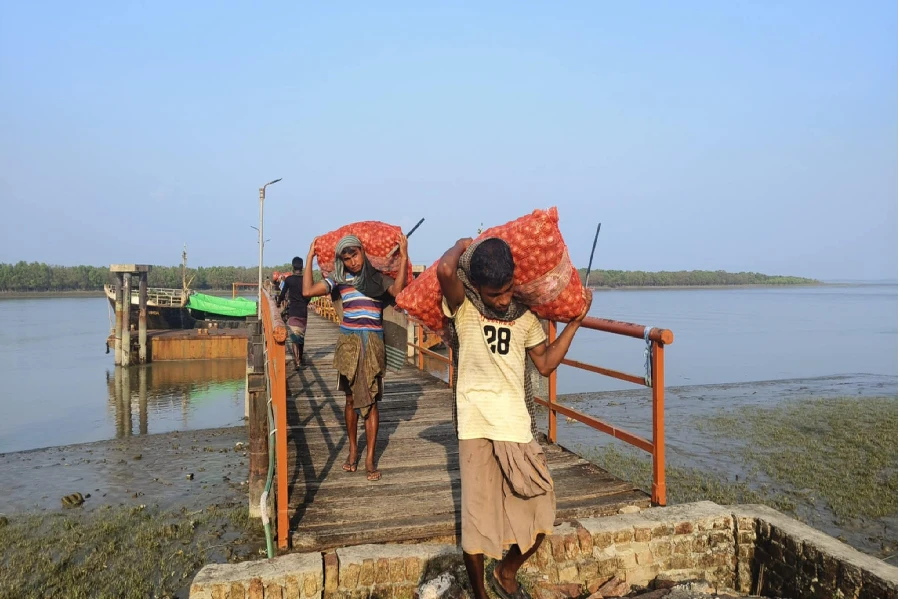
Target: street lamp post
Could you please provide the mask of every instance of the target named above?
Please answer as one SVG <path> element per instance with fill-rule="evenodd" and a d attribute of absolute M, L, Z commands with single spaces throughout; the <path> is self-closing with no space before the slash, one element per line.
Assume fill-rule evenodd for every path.
<path fill-rule="evenodd" d="M 263 252 L 264 248 L 263 231 L 263 221 L 264 209 L 265 191 L 267 186 L 277 183 L 283 179 L 279 178 L 267 183 L 259 189 L 259 226 L 258 231 L 259 253 L 258 288 L 261 295 L 263 288 Z M 258 316 L 261 316 L 261 302 L 258 306 Z"/>

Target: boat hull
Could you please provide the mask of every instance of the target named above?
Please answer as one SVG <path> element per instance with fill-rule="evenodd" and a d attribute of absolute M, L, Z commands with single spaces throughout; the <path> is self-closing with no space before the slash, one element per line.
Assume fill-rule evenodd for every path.
<path fill-rule="evenodd" d="M 171 307 L 147 306 L 147 326 L 148 330 L 170 329 L 186 329 L 195 328 L 196 320 L 186 308 L 176 307 Z M 130 315 L 129 319 L 130 323 L 137 327 L 139 320 L 139 305 L 132 304 L 130 307 Z M 115 300 L 107 298 L 113 310 L 115 310 Z"/>

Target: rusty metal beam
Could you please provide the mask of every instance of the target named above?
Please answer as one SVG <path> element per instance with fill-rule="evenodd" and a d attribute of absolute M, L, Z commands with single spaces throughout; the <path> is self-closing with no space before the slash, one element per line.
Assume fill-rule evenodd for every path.
<path fill-rule="evenodd" d="M 423 355 L 427 355 L 438 360 L 448 364 L 452 363 L 451 362 L 451 358 L 438 353 L 432 350 L 426 348 L 415 343 L 409 343 L 408 341 L 408 346 L 412 347 L 418 351 Z"/>
<path fill-rule="evenodd" d="M 552 404 L 538 397 L 534 397 L 535 401 L 552 412 L 556 412 L 577 421 L 587 425 L 595 429 L 609 434 L 614 437 L 650 453 L 653 453 L 653 443 L 644 438 L 614 426 L 604 421 L 556 403 Z"/>
<path fill-rule="evenodd" d="M 574 360 L 567 359 L 563 359 L 562 364 L 573 367 L 589 371 L 621 380 L 637 384 L 642 386 L 646 385 L 644 378 L 626 373 L 589 364 Z"/>
<path fill-rule="evenodd" d="M 644 337 L 645 326 L 637 324 L 593 317 L 586 317 L 582 323 L 581 327 L 590 329 L 643 339 Z M 671 330 L 665 329 L 654 328 L 650 329 L 649 340 L 660 342 L 664 344 L 671 344 L 674 340 L 674 335 Z"/>

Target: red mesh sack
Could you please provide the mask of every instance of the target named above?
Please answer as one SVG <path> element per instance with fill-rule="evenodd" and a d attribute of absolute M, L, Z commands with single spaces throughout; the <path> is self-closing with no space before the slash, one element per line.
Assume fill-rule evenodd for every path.
<path fill-rule="evenodd" d="M 438 260 L 423 272 L 396 297 L 397 306 L 415 318 L 421 321 L 425 326 L 433 331 L 442 332 L 447 324 L 441 308 L 442 294 L 437 276 L 437 270 Z"/>
<path fill-rule="evenodd" d="M 377 221 L 364 221 L 347 225 L 316 238 L 315 253 L 318 265 L 324 277 L 331 275 L 334 270 L 335 248 L 340 239 L 347 235 L 355 235 L 362 242 L 364 251 L 373 267 L 393 278 L 397 277 L 400 261 L 399 250 L 390 259 L 386 256 L 397 246 L 399 237 L 402 232 L 400 227 Z M 413 278 L 411 262 L 408 261 L 407 282 L 411 282 Z"/>
<path fill-rule="evenodd" d="M 486 230 L 477 238 L 498 237 L 507 242 L 510 246 L 516 266 L 514 275 L 515 295 L 518 300 L 528 305 L 538 317 L 560 321 L 569 321 L 581 313 L 585 306 L 579 274 L 569 259 L 568 252 L 558 227 L 558 210 L 554 207 L 547 210 L 536 210 L 530 214 L 503 225 Z M 434 330 L 441 330 L 445 323 L 440 306 L 442 296 L 437 278 L 435 263 L 397 296 L 397 305 Z"/>

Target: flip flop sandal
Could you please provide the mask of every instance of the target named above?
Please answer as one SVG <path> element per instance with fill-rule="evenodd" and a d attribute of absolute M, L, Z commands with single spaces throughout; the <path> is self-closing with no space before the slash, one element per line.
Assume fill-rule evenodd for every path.
<path fill-rule="evenodd" d="M 382 476 L 379 470 L 367 470 L 367 480 L 371 482 L 375 482 L 381 480 Z"/>
<path fill-rule="evenodd" d="M 518 584 L 517 589 L 512 593 L 507 592 L 503 587 L 496 575 L 492 572 L 489 577 L 490 579 L 490 587 L 496 595 L 502 599 L 532 599 L 529 593 L 523 588 L 521 584 Z"/>
<path fill-rule="evenodd" d="M 342 466 L 342 470 L 345 472 L 352 473 L 357 471 L 358 464 L 360 457 L 359 459 L 359 455 L 356 460 L 352 463 L 348 458 Z"/>

